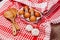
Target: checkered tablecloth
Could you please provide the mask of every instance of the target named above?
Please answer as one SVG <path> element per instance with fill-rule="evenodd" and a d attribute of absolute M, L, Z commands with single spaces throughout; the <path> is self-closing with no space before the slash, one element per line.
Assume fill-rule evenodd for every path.
<path fill-rule="evenodd" d="M 15 8 L 18 9 L 18 10 L 24 6 L 22 4 L 25 4 L 31 7 L 34 7 L 36 9 L 40 11 L 43 12 L 44 10 L 49 10 L 54 4 L 58 2 L 58 0 L 43 0 L 43 1 L 42 0 L 38 0 L 38 1 L 37 0 L 20 0 L 21 1 L 13 0 L 14 1 L 10 0 L 10 1 L 9 0 L 0 8 L 0 38 L 1 40 L 50 40 L 51 26 L 50 23 L 57 23 L 58 22 L 59 23 L 60 21 L 59 21 L 60 20 L 60 17 L 59 16 L 60 16 L 60 13 L 59 12 L 60 12 L 60 10 L 59 7 L 57 8 L 58 10 L 56 10 L 58 12 L 50 13 L 48 16 L 43 16 L 42 19 L 39 21 L 39 23 L 37 23 L 38 25 L 35 24 L 32 24 L 32 23 L 26 21 L 24 19 L 22 20 L 22 18 L 18 17 L 15 19 L 18 24 L 20 26 L 20 31 L 17 32 L 17 35 L 15 36 L 12 35 L 11 23 L 8 20 L 4 18 L 3 14 L 7 9 L 9 9 L 9 8 Z M 39 33 L 39 36 L 36 37 L 32 36 L 33 35 L 25 30 L 25 28 L 27 24 L 31 24 L 33 27 L 37 27 L 39 30 L 40 33 Z M 45 3 L 46 3 L 44 7 L 41 6 Z M 31 4 L 28 3 L 29 1 Z M 34 5 L 37 4 L 38 6 Z M 60 5 L 59 3 L 60 3 L 60 2 L 58 3 Z M 32 3 L 34 3 L 32 4 Z M 39 5 L 41 5 L 39 6 Z M 57 21 L 55 22 L 55 21 Z M 27 2 L 27 3 L 26 3 Z M 58 6 L 58 5 L 57 5 Z M 54 9 L 53 9 L 54 10 Z M 18 20 L 18 21 L 17 20 Z"/>

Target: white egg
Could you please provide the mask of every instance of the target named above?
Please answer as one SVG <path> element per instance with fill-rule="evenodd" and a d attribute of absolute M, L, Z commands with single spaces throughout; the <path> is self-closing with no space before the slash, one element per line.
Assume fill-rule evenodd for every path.
<path fill-rule="evenodd" d="M 27 25 L 26 28 L 27 31 L 32 31 L 33 27 L 31 25 Z"/>
<path fill-rule="evenodd" d="M 33 29 L 31 33 L 32 33 L 33 36 L 38 36 L 39 35 L 39 31 L 36 27 L 35 29 Z"/>

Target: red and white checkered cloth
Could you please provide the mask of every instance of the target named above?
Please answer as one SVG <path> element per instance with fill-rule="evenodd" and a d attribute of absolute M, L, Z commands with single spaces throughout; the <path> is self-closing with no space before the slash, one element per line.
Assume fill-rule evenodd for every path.
<path fill-rule="evenodd" d="M 58 11 L 56 10 L 57 11 L 56 13 L 52 13 L 47 16 L 45 16 L 39 21 L 39 23 L 37 23 L 38 25 L 30 23 L 24 20 L 23 21 L 21 20 L 22 18 L 18 17 L 16 18 L 16 21 L 20 27 L 20 31 L 17 32 L 17 35 L 15 36 L 12 35 L 11 23 L 8 20 L 4 18 L 3 14 L 5 11 L 10 8 L 13 7 L 19 10 L 22 7 L 24 6 L 21 3 L 28 5 L 28 6 L 35 7 L 36 9 L 43 9 L 43 10 L 38 10 L 42 12 L 47 9 L 49 10 L 52 7 L 52 5 L 54 5 L 55 3 L 57 3 L 58 0 L 55 1 L 55 0 L 48 0 L 48 1 L 47 0 L 44 0 L 42 1 L 42 0 L 38 0 L 38 1 L 37 0 L 29 0 L 30 3 L 33 3 L 33 4 L 30 4 L 28 3 L 28 0 L 20 0 L 21 1 L 15 2 L 15 0 L 14 1 L 8 1 L 0 8 L 0 38 L 1 40 L 50 40 L 50 32 L 51 32 L 51 26 L 50 23 L 54 23 L 55 22 L 56 23 L 57 21 L 60 22 L 59 20 L 60 20 L 59 16 L 60 16 L 60 13 L 59 12 L 60 12 L 60 9 L 58 8 L 59 9 Z M 26 31 L 25 28 L 27 24 L 31 24 L 33 27 L 37 27 L 39 29 L 40 33 L 39 33 L 39 36 L 36 37 L 32 36 L 32 34 Z M 48 6 L 42 7 L 42 8 L 38 4 L 40 4 L 41 5 L 42 4 L 43 5 L 43 2 L 46 2 L 47 4 L 46 4 Z M 35 5 L 35 1 L 38 6 Z M 19 3 L 19 2 L 21 2 Z M 17 21 L 17 20 L 19 20 Z M 34 2 L 33 2 L 34 1 Z M 27 2 L 27 3 L 26 2 Z M 34 5 L 33 4 L 34 4 Z M 59 5 L 60 5 L 60 4 Z M 56 22 L 55 21 L 56 21 Z"/>

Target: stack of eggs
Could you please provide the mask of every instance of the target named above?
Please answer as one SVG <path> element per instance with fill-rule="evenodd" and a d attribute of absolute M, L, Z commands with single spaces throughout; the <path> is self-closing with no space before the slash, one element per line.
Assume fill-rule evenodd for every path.
<path fill-rule="evenodd" d="M 40 15 L 42 14 L 33 8 L 26 6 L 23 7 L 23 8 L 19 10 L 18 14 L 22 17 L 26 19 L 26 20 L 31 22 L 35 22 L 39 19 L 40 19 L 42 15 Z"/>

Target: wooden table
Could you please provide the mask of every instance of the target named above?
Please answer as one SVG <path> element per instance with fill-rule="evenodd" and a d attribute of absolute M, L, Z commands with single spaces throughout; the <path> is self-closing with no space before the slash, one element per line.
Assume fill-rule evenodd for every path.
<path fill-rule="evenodd" d="M 51 37 L 50 40 L 60 40 L 60 22 L 59 24 L 55 24 L 54 26 L 52 23 L 51 29 L 52 27 L 51 31 L 52 29 L 51 33 Z"/>

